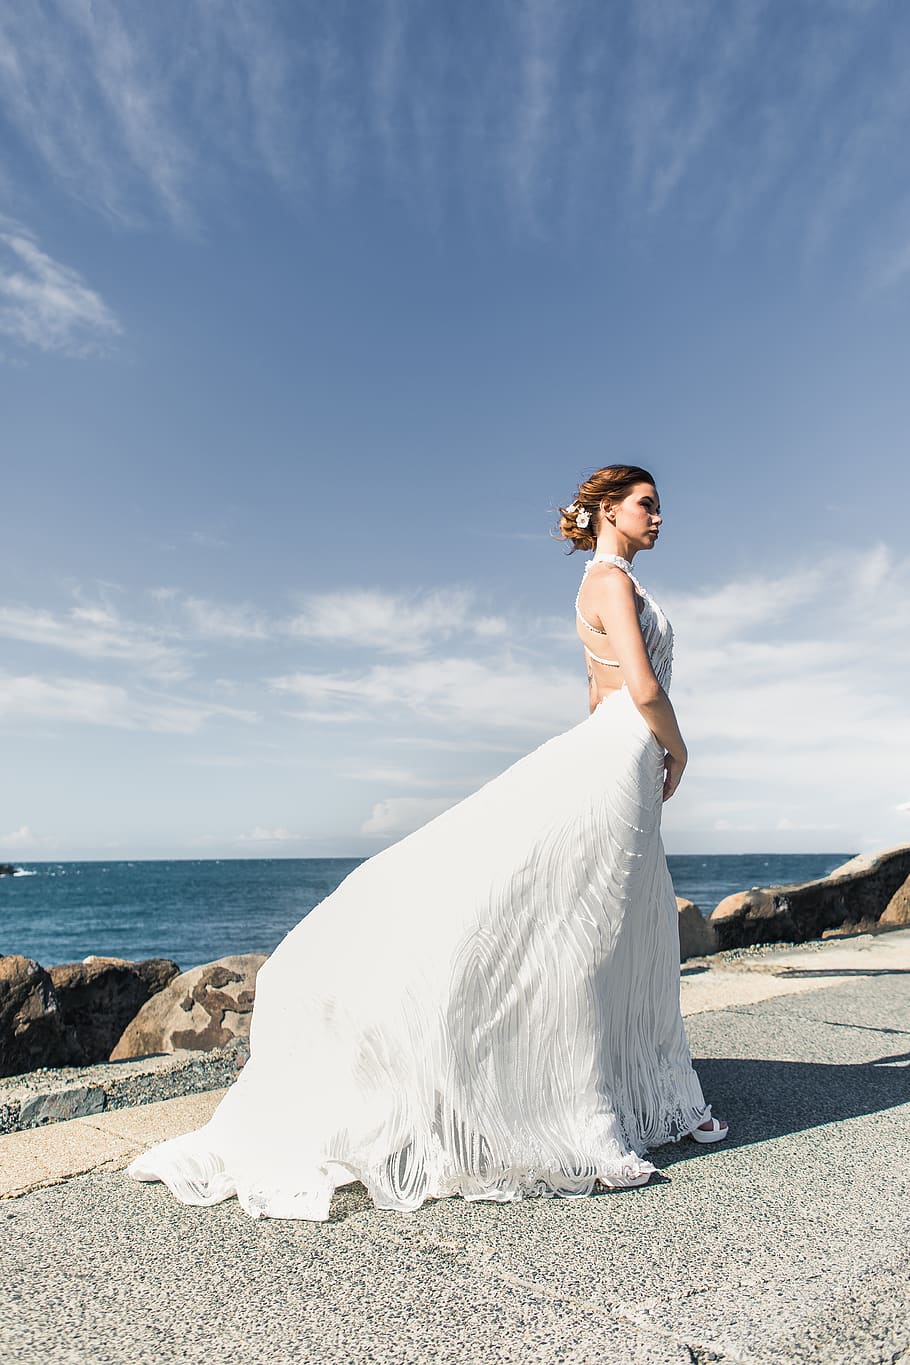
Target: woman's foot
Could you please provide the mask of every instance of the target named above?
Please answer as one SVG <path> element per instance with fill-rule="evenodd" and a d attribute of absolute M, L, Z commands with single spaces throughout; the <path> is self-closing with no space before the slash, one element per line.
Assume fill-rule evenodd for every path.
<path fill-rule="evenodd" d="M 718 1142 L 724 1139 L 728 1133 L 728 1126 L 726 1122 L 712 1117 L 691 1131 L 689 1136 L 699 1143 L 705 1144 Z"/>

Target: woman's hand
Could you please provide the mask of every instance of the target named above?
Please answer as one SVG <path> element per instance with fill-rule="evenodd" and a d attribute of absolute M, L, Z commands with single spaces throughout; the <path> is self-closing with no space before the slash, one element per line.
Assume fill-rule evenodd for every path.
<path fill-rule="evenodd" d="M 664 773 L 663 794 L 662 798 L 664 802 L 670 799 L 678 787 L 687 763 L 687 758 L 679 759 L 667 751 L 664 760 Z"/>

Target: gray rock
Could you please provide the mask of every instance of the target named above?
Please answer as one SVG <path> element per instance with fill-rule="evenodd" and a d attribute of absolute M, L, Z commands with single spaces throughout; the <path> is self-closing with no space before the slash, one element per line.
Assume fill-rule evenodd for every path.
<path fill-rule="evenodd" d="M 223 958 L 174 977 L 164 989 L 150 999 L 126 1028 L 110 1055 L 111 1061 L 185 1049 L 199 1051 L 223 1048 L 237 1038 L 248 1039 L 254 997 L 256 972 L 266 959 L 266 954 L 251 954 Z"/>
<path fill-rule="evenodd" d="M 27 1128 L 101 1112 L 106 1105 L 103 1091 L 83 1086 L 36 1096 L 21 1106 L 18 1118 L 18 1127 Z"/>
<path fill-rule="evenodd" d="M 805 883 L 758 888 L 730 896 L 721 901 L 709 917 L 721 949 L 750 946 L 757 943 L 802 942 L 834 932 L 848 933 L 910 922 L 897 916 L 910 913 L 908 883 L 910 876 L 910 846 L 900 846 L 875 855 L 856 857 L 821 879 Z"/>

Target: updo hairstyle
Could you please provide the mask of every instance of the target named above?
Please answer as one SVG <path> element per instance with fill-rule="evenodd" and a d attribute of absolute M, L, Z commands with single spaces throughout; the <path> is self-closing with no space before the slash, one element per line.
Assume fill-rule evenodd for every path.
<path fill-rule="evenodd" d="M 593 550 L 596 546 L 601 514 L 600 504 L 604 499 L 615 503 L 626 497 L 634 486 L 644 483 L 655 485 L 653 475 L 642 467 L 614 464 L 598 470 L 580 484 L 574 500 L 568 507 L 558 509 L 560 516 L 556 537 L 572 542 L 569 553 L 579 550 Z M 580 527 L 576 522 L 580 513 L 588 513 L 587 526 Z"/>

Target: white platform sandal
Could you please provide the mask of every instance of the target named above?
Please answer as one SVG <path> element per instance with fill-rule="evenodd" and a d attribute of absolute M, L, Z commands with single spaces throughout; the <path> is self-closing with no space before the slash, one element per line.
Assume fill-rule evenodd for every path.
<path fill-rule="evenodd" d="M 730 1127 L 713 1117 L 710 1120 L 711 1128 L 707 1130 L 697 1127 L 689 1132 L 689 1136 L 698 1143 L 708 1144 L 719 1142 L 727 1136 Z"/>

